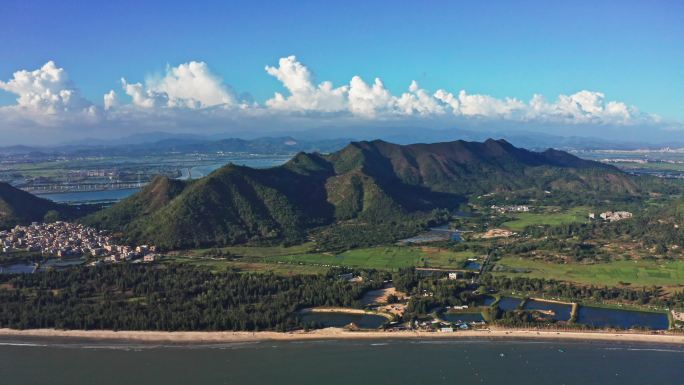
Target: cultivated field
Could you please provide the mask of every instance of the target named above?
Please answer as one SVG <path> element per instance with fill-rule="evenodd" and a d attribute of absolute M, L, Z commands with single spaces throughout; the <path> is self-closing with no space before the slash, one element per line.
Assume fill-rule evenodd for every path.
<path fill-rule="evenodd" d="M 585 222 L 588 220 L 588 216 L 590 209 L 586 207 L 575 207 L 570 209 L 558 212 L 540 213 L 532 212 L 511 214 L 517 219 L 503 223 L 503 227 L 507 228 L 514 231 L 521 231 L 528 226 L 535 226 L 546 225 L 555 226 L 564 224 Z"/>
<path fill-rule="evenodd" d="M 413 266 L 420 267 L 445 268 L 461 268 L 466 259 L 476 256 L 471 252 L 456 252 L 441 248 L 413 246 L 409 247 L 401 246 L 381 247 L 353 249 L 340 254 L 324 253 L 319 253 L 279 256 L 264 258 L 264 261 L 273 262 L 301 263 L 306 264 L 368 268 L 388 270 L 395 270 L 400 268 Z"/>
<path fill-rule="evenodd" d="M 615 286 L 627 283 L 633 286 L 676 286 L 684 284 L 684 261 L 616 261 L 605 263 L 589 264 L 585 265 L 579 264 L 558 264 L 513 257 L 506 257 L 497 262 L 497 264 L 514 269 L 518 269 L 526 272 L 509 272 L 495 273 L 513 276 L 522 276 L 569 281 L 585 284 Z"/>
<path fill-rule="evenodd" d="M 261 270 L 282 272 L 290 270 L 294 272 L 319 272 L 333 266 L 377 269 L 384 270 L 396 270 L 400 268 L 413 266 L 418 267 L 461 269 L 468 258 L 477 256 L 472 252 L 468 251 L 457 252 L 442 248 L 423 246 L 392 246 L 352 249 L 339 254 L 312 252 L 313 243 L 286 247 L 281 246 L 263 247 L 253 247 L 243 246 L 212 249 L 199 249 L 175 254 L 166 259 L 170 262 L 188 263 L 208 266 L 214 269 L 225 269 L 230 267 L 250 270 Z"/>

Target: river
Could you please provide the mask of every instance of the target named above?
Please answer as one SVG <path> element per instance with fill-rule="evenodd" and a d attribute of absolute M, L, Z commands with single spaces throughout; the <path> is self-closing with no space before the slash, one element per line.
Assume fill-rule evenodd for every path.
<path fill-rule="evenodd" d="M 498 341 L 464 340 L 454 341 L 407 341 L 387 340 L 367 341 L 273 342 L 182 346 L 168 346 L 104 342 L 37 342 L 33 340 L 4 340 L 0 345 L 0 371 L 3 384 L 73 384 L 165 384 L 307 385 L 388 384 L 396 385 L 435 384 L 552 384 L 613 385 L 674 384 L 682 382 L 684 351 L 682 347 L 605 343 Z"/>
<path fill-rule="evenodd" d="M 129 188 L 127 189 L 88 191 L 79 191 L 58 193 L 42 194 L 35 194 L 38 196 L 59 203 L 73 204 L 112 203 L 117 202 L 139 191 L 139 188 Z M 228 163 L 256 168 L 267 168 L 277 166 L 283 164 L 289 160 L 291 156 L 274 156 L 270 157 L 251 157 L 232 158 L 224 162 L 188 167 L 180 168 L 181 174 L 179 179 L 183 180 L 200 178 L 205 176 Z"/>

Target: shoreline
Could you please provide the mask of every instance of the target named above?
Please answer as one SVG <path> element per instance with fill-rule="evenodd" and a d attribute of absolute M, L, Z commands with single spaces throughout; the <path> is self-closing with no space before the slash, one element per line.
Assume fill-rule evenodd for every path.
<path fill-rule="evenodd" d="M 495 340 L 503 339 L 518 340 L 550 340 L 647 343 L 653 344 L 684 345 L 684 335 L 661 333 L 637 333 L 610 331 L 591 332 L 587 331 L 560 331 L 505 329 L 490 329 L 458 331 L 452 333 L 415 331 L 348 331 L 341 328 L 329 328 L 310 331 L 277 332 L 267 331 L 256 332 L 236 331 L 181 331 L 177 332 L 155 331 L 72 330 L 36 329 L 19 330 L 3 328 L 0 331 L 0 338 L 15 337 L 80 339 L 91 340 L 182 343 L 221 343 L 244 342 L 286 341 L 345 340 L 363 340 L 402 339 L 426 340 L 433 339 L 466 340 L 470 339 Z"/>

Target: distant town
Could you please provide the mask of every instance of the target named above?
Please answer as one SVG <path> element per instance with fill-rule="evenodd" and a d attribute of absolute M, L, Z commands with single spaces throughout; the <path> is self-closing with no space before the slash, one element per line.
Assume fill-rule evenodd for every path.
<path fill-rule="evenodd" d="M 10 230 L 0 231 L 0 245 L 3 253 L 8 253 L 14 251 L 39 252 L 46 257 L 73 258 L 78 257 L 86 257 L 94 259 L 93 263 L 139 260 L 146 262 L 154 261 L 156 257 L 155 246 L 144 245 L 136 246 L 119 245 L 113 242 L 113 238 L 107 232 L 98 230 L 78 224 L 58 221 L 53 223 L 39 223 L 35 222 L 28 226 L 16 226 Z"/>
<path fill-rule="evenodd" d="M 634 216 L 631 212 L 623 211 L 608 211 L 599 214 L 599 218 L 603 219 L 604 221 L 613 222 L 631 218 Z M 597 219 L 595 213 L 590 213 L 589 216 L 590 219 Z"/>
<path fill-rule="evenodd" d="M 501 213 L 514 212 L 528 212 L 530 211 L 530 207 L 526 205 L 517 205 L 501 206 L 493 205 L 490 207 L 493 211 Z"/>

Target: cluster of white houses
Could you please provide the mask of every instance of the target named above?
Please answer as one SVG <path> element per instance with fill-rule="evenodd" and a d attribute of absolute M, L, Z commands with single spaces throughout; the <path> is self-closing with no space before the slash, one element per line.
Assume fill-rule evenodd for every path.
<path fill-rule="evenodd" d="M 613 222 L 626 219 L 632 218 L 633 214 L 631 212 L 623 211 L 608 211 L 599 214 L 599 217 L 604 220 L 609 222 Z M 590 213 L 589 216 L 590 219 L 596 219 L 595 213 Z"/>
<path fill-rule="evenodd" d="M 5 253 L 17 250 L 33 252 L 39 252 L 45 256 L 52 256 L 61 258 L 68 257 L 87 257 L 99 259 L 109 262 L 114 262 L 141 258 L 145 261 L 154 261 L 156 248 L 152 246 L 143 245 L 135 247 L 123 245 L 118 245 L 113 242 L 112 237 L 105 232 L 81 225 L 67 222 L 39 223 L 34 222 L 29 226 L 17 226 L 8 231 L 0 231 L 0 250 Z"/>
<path fill-rule="evenodd" d="M 530 211 L 530 207 L 526 205 L 514 205 L 502 206 L 492 205 L 490 208 L 494 211 L 501 213 L 512 212 L 528 212 Z"/>

